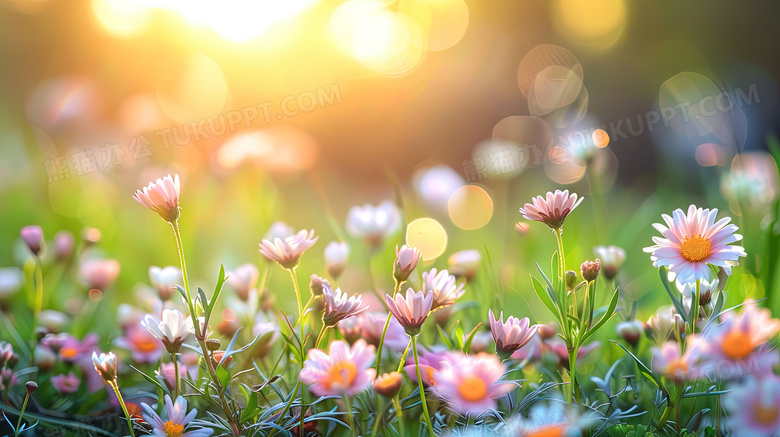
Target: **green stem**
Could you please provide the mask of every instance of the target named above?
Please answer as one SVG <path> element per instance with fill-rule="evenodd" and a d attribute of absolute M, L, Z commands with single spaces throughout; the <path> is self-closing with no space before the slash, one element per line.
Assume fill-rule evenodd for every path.
<path fill-rule="evenodd" d="M 314 348 L 317 349 L 326 332 L 329 327 L 326 325 L 324 323 L 321 329 L 315 342 Z"/>
<path fill-rule="evenodd" d="M 297 267 L 288 269 L 294 287 L 299 313 L 300 337 L 300 355 L 303 361 L 306 357 L 305 352 L 306 346 L 305 348 L 306 338 L 304 337 L 305 329 L 305 325 L 304 308 L 302 302 L 302 298 L 298 283 L 297 275 L 296 271 Z M 301 391 L 301 409 L 299 431 L 300 436 L 304 436 L 304 421 L 305 417 L 304 412 L 304 400 L 305 391 Z M 324 332 L 324 328 L 320 334 L 321 336 Z M 319 338 L 317 342 L 319 344 Z"/>
<path fill-rule="evenodd" d="M 553 232 L 555 232 L 558 248 L 559 268 L 559 272 L 558 272 L 560 280 L 565 284 L 565 271 L 566 273 L 565 264 L 565 260 L 563 243 L 562 234 L 562 229 L 559 228 Z"/>
<path fill-rule="evenodd" d="M 663 431 L 671 413 L 672 413 L 680 402 L 683 394 L 683 390 L 682 387 L 678 386 L 673 400 L 669 400 L 665 409 L 662 415 L 659 420 L 658 428 Z"/>
<path fill-rule="evenodd" d="M 579 394 L 576 388 L 576 364 L 578 349 L 575 344 L 575 346 L 569 349 L 569 370 L 571 382 L 570 383 L 570 395 L 567 401 L 571 404 L 574 400 L 578 398 Z"/>
<path fill-rule="evenodd" d="M 180 384 L 179 365 L 178 360 L 175 354 L 171 354 L 171 357 L 174 365 L 175 377 L 175 398 L 178 398 L 181 388 Z"/>
<path fill-rule="evenodd" d="M 171 223 L 176 243 L 180 263 L 184 285 L 187 303 L 191 318 L 195 327 L 197 339 L 201 347 L 202 354 L 209 374 L 218 391 L 222 406 L 223 411 L 227 418 L 236 437 L 239 437 L 239 430 L 226 399 L 221 384 L 217 375 L 205 341 L 205 335 L 208 330 L 208 326 L 203 326 L 203 332 L 199 332 L 200 328 L 196 311 L 192 301 L 182 240 L 178 220 Z"/>
<path fill-rule="evenodd" d="M 376 362 L 376 376 L 380 375 L 379 371 L 384 343 L 387 330 L 389 326 L 390 320 L 393 314 L 388 314 L 380 339 L 378 346 Z M 395 285 L 393 295 L 393 299 L 398 294 L 403 283 L 395 280 Z"/>
<path fill-rule="evenodd" d="M 399 365 L 397 371 L 399 373 L 401 372 L 405 363 L 406 358 L 408 354 L 409 349 L 411 345 L 411 340 L 410 340 L 399 362 Z"/>
<path fill-rule="evenodd" d="M 691 330 L 690 334 L 692 335 L 695 334 L 695 330 L 699 312 L 700 292 L 700 280 L 697 279 L 695 285 L 695 293 L 693 301 L 691 302 L 692 308 L 692 312 L 693 316 L 691 322 L 690 321 Z"/>
<path fill-rule="evenodd" d="M 30 395 L 28 391 L 22 406 L 17 424 L 14 430 L 14 435 L 17 436 L 20 430 L 23 418 L 24 413 L 26 409 Z M 131 432 L 132 434 L 132 429 Z"/>
<path fill-rule="evenodd" d="M 344 398 L 345 403 L 345 407 L 347 411 L 349 424 L 352 436 L 357 437 L 357 433 L 356 431 L 355 424 L 352 412 L 351 403 L 349 396 L 345 395 Z"/>
<path fill-rule="evenodd" d="M 396 415 L 398 419 L 399 431 L 399 437 L 405 437 L 405 434 L 403 418 L 403 412 L 397 394 L 393 399 L 394 406 L 396 411 Z"/>
<path fill-rule="evenodd" d="M 119 401 L 127 420 L 128 427 L 130 435 L 134 437 L 134 435 L 131 417 L 127 410 L 126 405 L 118 388 L 116 381 L 109 382 L 109 383 L 113 389 Z"/>
<path fill-rule="evenodd" d="M 435 437 L 430 417 L 428 410 L 424 391 L 423 382 L 420 371 L 416 343 L 416 336 L 412 336 L 411 339 L 413 354 L 415 361 L 416 376 L 417 376 L 420 395 L 421 402 L 423 410 L 424 416 L 428 429 L 428 433 L 430 437 Z"/>
<path fill-rule="evenodd" d="M 378 411 L 375 420 L 374 426 L 372 432 L 372 437 L 376 437 L 378 432 L 379 426 L 381 422 L 382 415 L 384 407 L 383 406 L 383 400 L 381 395 L 377 396 L 379 405 Z"/>

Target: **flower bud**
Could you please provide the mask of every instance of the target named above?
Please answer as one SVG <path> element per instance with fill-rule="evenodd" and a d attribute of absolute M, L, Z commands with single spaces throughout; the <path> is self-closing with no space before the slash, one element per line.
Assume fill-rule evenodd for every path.
<path fill-rule="evenodd" d="M 450 273 L 458 278 L 462 277 L 469 281 L 473 279 L 479 269 L 481 261 L 481 256 L 478 250 L 463 250 L 452 254 L 448 259 L 448 264 Z"/>
<path fill-rule="evenodd" d="M 540 337 L 544 340 L 550 339 L 556 337 L 556 332 L 554 328 L 549 325 L 545 324 L 537 324 L 537 331 Z"/>
<path fill-rule="evenodd" d="M 34 349 L 34 358 L 33 360 L 35 365 L 39 370 L 44 371 L 48 371 L 52 369 L 56 363 L 57 359 L 55 354 L 50 348 L 43 346 L 39 346 Z"/>
<path fill-rule="evenodd" d="M 420 259 L 420 253 L 418 249 L 404 245 L 399 249 L 396 245 L 396 256 L 393 273 L 395 279 L 400 283 L 405 282 L 416 267 Z"/>
<path fill-rule="evenodd" d="M 220 340 L 216 339 L 209 339 L 206 342 L 207 349 L 213 352 L 218 350 L 221 346 L 221 344 Z"/>
<path fill-rule="evenodd" d="M 330 274 L 332 278 L 336 279 L 341 276 L 347 265 L 349 253 L 349 245 L 345 242 L 330 242 L 324 250 L 324 255 L 326 267 L 328 274 Z"/>
<path fill-rule="evenodd" d="M 372 385 L 372 386 L 377 393 L 387 398 L 392 398 L 398 394 L 401 388 L 403 378 L 400 373 L 393 371 L 394 372 L 387 373 L 376 378 Z"/>
<path fill-rule="evenodd" d="M 624 321 L 619 323 L 616 327 L 616 333 L 624 340 L 634 348 L 638 343 L 644 330 L 644 325 L 640 322 L 636 320 L 632 320 L 630 321 Z"/>
<path fill-rule="evenodd" d="M 581 268 L 581 273 L 583 278 L 588 282 L 592 282 L 597 278 L 599 273 L 601 269 L 601 262 L 599 258 L 594 261 L 586 261 L 582 263 Z"/>
<path fill-rule="evenodd" d="M 38 384 L 34 381 L 28 381 L 26 384 L 26 388 L 28 395 L 34 392 L 38 389 Z"/>
<path fill-rule="evenodd" d="M 578 279 L 577 274 L 576 272 L 572 270 L 568 270 L 565 274 L 565 282 L 567 290 L 570 291 L 574 290 L 578 283 Z"/>
<path fill-rule="evenodd" d="M 38 256 L 42 248 L 43 242 L 43 232 L 41 227 L 36 225 L 31 225 L 23 227 L 20 231 L 20 236 L 34 256 Z"/>
<path fill-rule="evenodd" d="M 60 260 L 67 258 L 72 253 L 74 245 L 74 239 L 73 234 L 68 231 L 63 230 L 56 233 L 54 237 L 54 242 L 56 258 Z"/>
<path fill-rule="evenodd" d="M 526 235 L 529 231 L 530 227 L 528 223 L 521 222 L 517 222 L 515 225 L 515 229 L 516 231 L 521 237 Z"/>
<path fill-rule="evenodd" d="M 328 280 L 321 277 L 313 273 L 310 280 L 310 291 L 313 296 L 322 296 L 324 287 L 332 288 Z"/>
<path fill-rule="evenodd" d="M 101 237 L 101 233 L 99 229 L 87 227 L 83 229 L 81 234 L 85 247 L 88 247 L 96 244 L 100 242 Z"/>

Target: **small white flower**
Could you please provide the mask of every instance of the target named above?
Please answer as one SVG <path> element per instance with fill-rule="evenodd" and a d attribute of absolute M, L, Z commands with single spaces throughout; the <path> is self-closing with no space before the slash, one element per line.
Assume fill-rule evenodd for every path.
<path fill-rule="evenodd" d="M 343 272 L 347 265 L 350 249 L 348 243 L 342 241 L 338 242 L 329 242 L 324 251 L 325 264 L 329 274 L 334 278 L 338 278 Z"/>
<path fill-rule="evenodd" d="M 400 214 L 395 205 L 391 201 L 387 200 L 376 206 L 366 204 L 362 206 L 353 206 L 349 211 L 346 224 L 347 230 L 353 237 L 366 239 L 374 248 L 381 245 L 385 238 L 396 231 L 400 225 Z"/>
<path fill-rule="evenodd" d="M 260 253 L 270 260 L 275 261 L 285 268 L 290 269 L 297 267 L 300 258 L 305 251 L 316 243 L 319 238 L 314 236 L 314 230 L 309 231 L 301 230 L 297 234 L 288 237 L 283 240 L 279 238 L 275 238 L 272 242 L 265 239 L 260 243 Z"/>
<path fill-rule="evenodd" d="M 190 318 L 185 318 L 181 311 L 173 309 L 165 309 L 162 314 L 162 320 L 159 320 L 154 316 L 148 313 L 140 324 L 153 335 L 162 342 L 168 352 L 174 354 L 178 352 L 182 344 L 187 338 L 193 330 Z"/>
<path fill-rule="evenodd" d="M 181 270 L 177 267 L 173 266 L 169 266 L 162 268 L 155 266 L 149 266 L 149 277 L 151 285 L 156 289 L 159 295 L 162 300 L 169 300 L 175 289 L 175 285 L 181 282 Z"/>

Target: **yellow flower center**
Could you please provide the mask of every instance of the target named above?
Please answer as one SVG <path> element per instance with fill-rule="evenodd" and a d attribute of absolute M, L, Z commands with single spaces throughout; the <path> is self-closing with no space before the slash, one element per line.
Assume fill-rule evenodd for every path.
<path fill-rule="evenodd" d="M 487 386 L 481 378 L 472 375 L 465 378 L 463 380 L 458 387 L 459 394 L 467 401 L 474 402 L 484 399 L 487 394 Z"/>
<path fill-rule="evenodd" d="M 557 425 L 550 425 L 543 427 L 537 431 L 526 434 L 526 437 L 560 437 L 564 435 L 564 427 L 560 425 L 556 424 Z"/>
<path fill-rule="evenodd" d="M 772 405 L 768 406 L 764 406 L 759 402 L 755 407 L 754 414 L 754 418 L 760 423 L 766 425 L 774 424 L 780 416 L 780 411 L 778 411 L 778 407 Z"/>
<path fill-rule="evenodd" d="M 743 358 L 748 356 L 754 348 L 752 340 L 748 334 L 739 329 L 734 329 L 724 336 L 721 345 L 723 352 L 731 358 Z"/>
<path fill-rule="evenodd" d="M 169 421 L 164 424 L 164 430 L 168 437 L 180 437 L 183 433 L 184 429 L 184 425 L 177 424 L 171 421 Z"/>
<path fill-rule="evenodd" d="M 330 389 L 332 385 L 337 383 L 343 386 L 348 386 L 352 384 L 358 372 L 354 363 L 347 361 L 340 364 L 340 369 L 337 367 L 331 369 L 331 373 L 324 379 L 323 384 L 326 388 Z"/>
<path fill-rule="evenodd" d="M 691 262 L 699 262 L 705 260 L 710 254 L 711 248 L 711 244 L 710 240 L 698 235 L 684 238 L 680 247 L 680 252 L 683 258 Z"/>
<path fill-rule="evenodd" d="M 77 354 L 77 350 L 74 348 L 63 348 L 62 350 L 61 348 L 61 353 L 64 358 L 70 359 L 74 358 Z"/>

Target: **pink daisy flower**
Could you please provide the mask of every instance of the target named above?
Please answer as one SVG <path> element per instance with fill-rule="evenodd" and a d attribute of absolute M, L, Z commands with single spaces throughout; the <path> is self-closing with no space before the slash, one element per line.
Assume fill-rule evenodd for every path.
<path fill-rule="evenodd" d="M 179 204 L 180 186 L 178 173 L 172 177 L 168 175 L 148 184 L 143 190 L 137 190 L 133 197 L 137 202 L 151 210 L 155 211 L 158 215 L 166 221 L 172 223 L 176 221 L 180 215 Z"/>
<path fill-rule="evenodd" d="M 653 360 L 651 364 L 652 369 L 665 377 L 678 382 L 695 379 L 694 369 L 691 363 L 691 359 L 690 354 L 681 354 L 679 346 L 676 342 L 671 341 L 664 344 L 661 348 L 653 347 L 652 350 Z"/>
<path fill-rule="evenodd" d="M 422 326 L 431 311 L 434 297 L 434 293 L 430 292 L 420 291 L 415 293 L 413 289 L 409 288 L 406 293 L 406 298 L 399 292 L 394 299 L 389 295 L 385 295 L 385 299 L 389 309 L 393 315 L 404 328 L 409 337 L 419 334 Z"/>
<path fill-rule="evenodd" d="M 184 397 L 180 396 L 173 403 L 169 395 L 165 395 L 165 402 L 167 413 L 167 421 L 163 419 L 147 404 L 141 403 L 144 413 L 142 416 L 146 422 L 150 424 L 154 429 L 153 434 L 156 437 L 169 437 L 173 436 L 182 437 L 206 437 L 210 436 L 215 432 L 211 429 L 205 428 L 194 428 L 189 425 L 197 415 L 197 409 L 187 412 L 187 402 Z"/>
<path fill-rule="evenodd" d="M 536 333 L 537 326 L 531 326 L 528 317 L 519 319 L 510 315 L 504 323 L 503 319 L 503 312 L 501 312 L 499 318 L 495 318 L 491 308 L 489 311 L 489 318 L 492 336 L 496 344 L 496 353 L 504 360 L 509 358 L 514 352 L 527 344 Z"/>
<path fill-rule="evenodd" d="M 314 230 L 302 230 L 294 235 L 282 239 L 277 237 L 272 241 L 265 239 L 261 241 L 259 252 L 267 258 L 280 264 L 283 268 L 290 269 L 297 267 L 300 258 L 304 252 L 315 244 L 319 237 L 314 237 Z"/>
<path fill-rule="evenodd" d="M 527 203 L 519 210 L 525 219 L 543 222 L 552 230 L 557 230 L 561 229 L 567 216 L 582 202 L 583 198 L 578 199 L 578 195 L 574 193 L 569 194 L 568 190 L 563 191 L 557 190 L 553 193 L 548 191 L 545 198 L 538 196 L 532 199 L 532 203 Z"/>
<path fill-rule="evenodd" d="M 723 395 L 723 405 L 730 413 L 726 423 L 735 436 L 775 436 L 780 428 L 780 379 L 773 375 L 769 375 L 759 379 L 751 377 L 746 378 L 737 385 L 732 386 L 730 391 Z"/>
<path fill-rule="evenodd" d="M 438 397 L 447 402 L 452 409 L 461 414 L 479 414 L 496 408 L 496 399 L 510 392 L 516 387 L 513 383 L 499 381 L 507 369 L 496 356 L 483 353 L 473 356 L 459 354 L 456 361 L 444 361 L 442 369 L 434 372 L 435 385 L 433 385 L 433 391 Z"/>
<path fill-rule="evenodd" d="M 780 363 L 780 355 L 767 344 L 780 330 L 780 320 L 772 318 L 769 310 L 757 307 L 756 302 L 749 298 L 743 306 L 742 312 L 738 314 L 731 312 L 727 313 L 723 321 L 719 324 L 712 323 L 705 328 L 700 336 L 691 339 L 692 349 L 691 353 L 699 363 L 703 374 L 719 378 L 726 378 L 739 376 L 749 373 L 771 373 L 772 367 Z"/>
<path fill-rule="evenodd" d="M 311 349 L 298 378 L 317 396 L 354 396 L 368 387 L 374 379 L 375 371 L 372 367 L 372 363 L 375 359 L 375 348 L 361 339 L 351 347 L 344 341 L 335 341 L 331 343 L 328 353 L 318 349 Z"/>
<path fill-rule="evenodd" d="M 664 237 L 653 237 L 654 246 L 646 247 L 644 251 L 651 254 L 651 259 L 655 267 L 668 266 L 669 270 L 681 283 L 692 282 L 710 277 L 709 265 L 722 267 L 727 274 L 731 275 L 731 266 L 736 265 L 739 257 L 747 256 L 742 246 L 734 246 L 730 244 L 741 240 L 742 236 L 734 233 L 738 230 L 736 225 L 728 224 L 731 219 L 727 217 L 715 222 L 718 209 L 704 209 L 691 205 L 688 210 L 687 214 L 680 209 L 674 210 L 673 216 L 661 215 L 667 226 L 658 223 L 652 224 Z"/>

